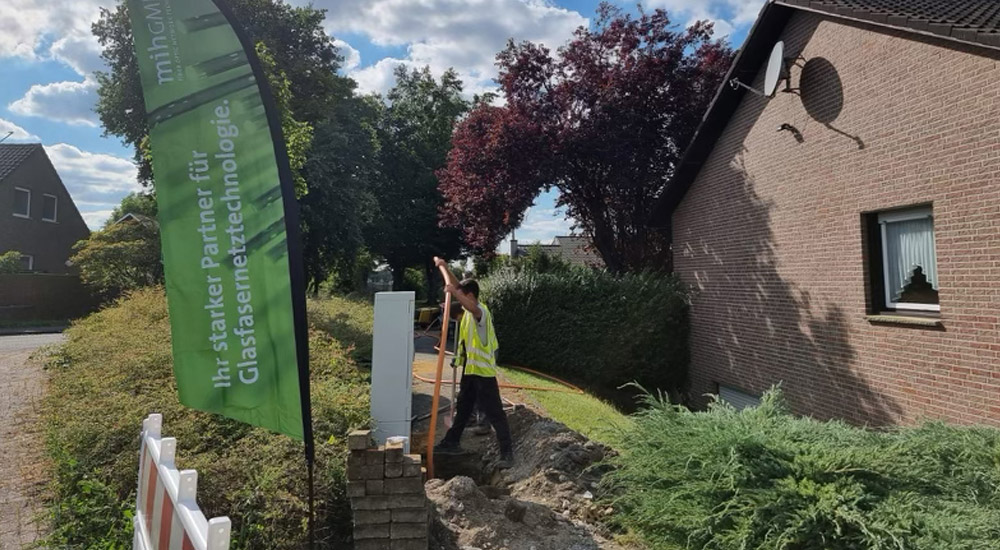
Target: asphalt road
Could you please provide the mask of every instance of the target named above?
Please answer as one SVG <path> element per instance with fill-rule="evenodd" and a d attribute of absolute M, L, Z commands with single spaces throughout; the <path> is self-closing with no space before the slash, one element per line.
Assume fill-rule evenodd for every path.
<path fill-rule="evenodd" d="M 0 550 L 21 549 L 35 540 L 39 532 L 34 520 L 39 512 L 39 494 L 45 480 L 40 468 L 42 436 L 37 422 L 46 375 L 39 362 L 30 360 L 32 353 L 40 347 L 61 342 L 62 334 L 0 336 Z"/>

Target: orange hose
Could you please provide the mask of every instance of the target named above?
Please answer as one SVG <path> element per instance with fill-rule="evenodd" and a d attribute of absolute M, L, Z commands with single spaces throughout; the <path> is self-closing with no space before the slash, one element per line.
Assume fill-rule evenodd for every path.
<path fill-rule="evenodd" d="M 501 388 L 533 390 L 536 391 L 548 391 L 578 394 L 585 394 L 583 390 L 569 383 L 549 375 L 528 369 L 521 368 L 507 367 L 513 369 L 532 373 L 543 377 L 566 386 L 566 388 L 556 388 L 537 386 L 524 385 L 501 383 L 497 385 Z M 413 377 L 422 382 L 438 384 L 443 383 L 452 384 L 456 384 L 456 381 L 442 380 L 437 380 L 426 378 L 414 373 Z"/>
<path fill-rule="evenodd" d="M 430 423 L 427 446 L 427 474 L 429 479 L 434 477 L 434 457 L 433 448 L 435 444 L 436 426 L 438 413 L 442 375 L 447 344 L 447 336 L 449 325 L 448 320 L 443 318 L 436 369 L 436 379 L 433 393 Z M 444 313 L 450 316 L 451 308 L 451 295 L 446 290 Z M 447 285 L 448 279 L 447 266 L 438 266 Z"/>

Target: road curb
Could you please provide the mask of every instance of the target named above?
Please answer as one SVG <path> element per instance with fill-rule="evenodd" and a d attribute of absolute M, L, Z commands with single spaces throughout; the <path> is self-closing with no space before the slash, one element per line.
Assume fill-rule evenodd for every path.
<path fill-rule="evenodd" d="M 19 335 L 28 335 L 49 334 L 62 333 L 69 325 L 61 325 L 59 326 L 35 327 L 0 328 L 0 336 Z"/>

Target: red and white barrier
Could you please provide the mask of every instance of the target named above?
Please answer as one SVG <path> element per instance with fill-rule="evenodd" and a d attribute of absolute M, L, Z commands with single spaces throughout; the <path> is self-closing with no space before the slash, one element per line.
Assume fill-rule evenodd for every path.
<path fill-rule="evenodd" d="M 176 438 L 161 438 L 162 414 L 152 414 L 143 421 L 139 469 L 138 492 L 134 522 L 134 550 L 229 550 L 231 523 L 227 516 L 207 520 L 196 504 L 197 474 L 195 470 L 178 471 L 174 466 Z"/>

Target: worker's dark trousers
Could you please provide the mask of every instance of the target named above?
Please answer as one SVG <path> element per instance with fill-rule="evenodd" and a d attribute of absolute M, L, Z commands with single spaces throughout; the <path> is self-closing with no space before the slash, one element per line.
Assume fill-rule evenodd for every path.
<path fill-rule="evenodd" d="M 466 374 L 462 376 L 456 414 L 452 428 L 447 432 L 444 438 L 445 442 L 456 444 L 460 442 L 461 436 L 469 420 L 476 405 L 486 416 L 496 433 L 501 453 L 512 452 L 512 442 L 509 427 L 500 396 L 497 379 L 493 377 L 485 377 Z"/>

